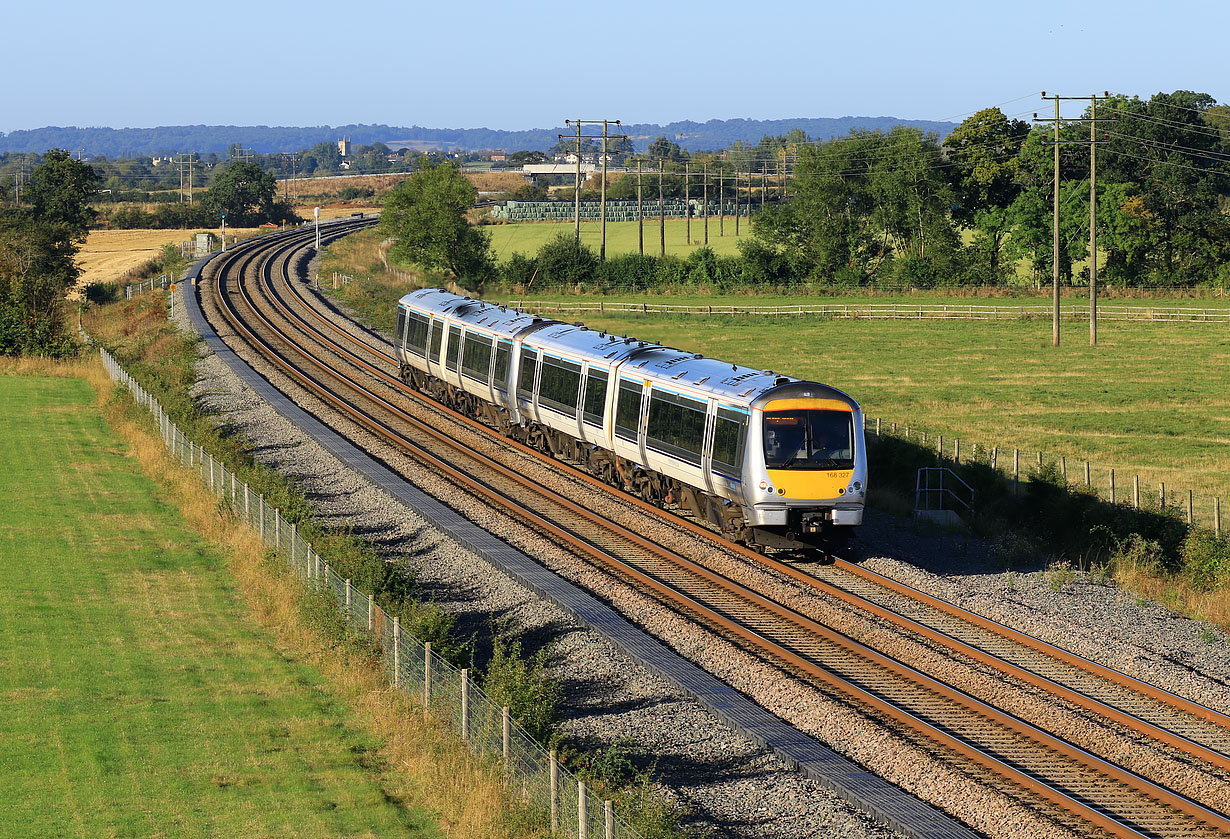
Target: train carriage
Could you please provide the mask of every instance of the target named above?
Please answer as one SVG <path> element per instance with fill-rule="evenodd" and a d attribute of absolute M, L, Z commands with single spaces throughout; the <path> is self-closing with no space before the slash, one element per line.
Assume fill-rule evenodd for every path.
<path fill-rule="evenodd" d="M 840 535 L 861 522 L 866 489 L 866 461 L 860 408 L 852 398 L 829 386 L 790 378 L 530 314 L 430 288 L 406 294 L 398 304 L 397 338 L 402 377 L 407 383 L 531 446 L 576 462 L 603 479 L 661 505 L 677 505 L 744 542 L 765 547 L 792 549 L 815 543 L 822 534 Z"/>

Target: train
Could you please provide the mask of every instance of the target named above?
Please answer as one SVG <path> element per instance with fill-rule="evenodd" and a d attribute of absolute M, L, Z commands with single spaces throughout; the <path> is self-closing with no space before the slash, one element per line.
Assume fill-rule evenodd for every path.
<path fill-rule="evenodd" d="M 546 317 L 433 287 L 404 294 L 397 305 L 395 342 L 400 378 L 410 387 L 533 448 L 578 465 L 599 479 L 661 507 L 681 509 L 736 541 L 762 551 L 800 551 L 840 543 L 862 522 L 867 488 L 867 461 L 861 408 L 854 399 L 835 388 Z"/>

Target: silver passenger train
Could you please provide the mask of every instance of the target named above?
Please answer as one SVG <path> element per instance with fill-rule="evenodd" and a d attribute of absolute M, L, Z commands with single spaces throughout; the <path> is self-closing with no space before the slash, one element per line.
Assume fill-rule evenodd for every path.
<path fill-rule="evenodd" d="M 737 540 L 761 548 L 797 549 L 840 538 L 862 521 L 866 489 L 866 459 L 861 408 L 852 398 L 833 388 L 554 320 L 435 289 L 407 293 L 399 302 L 396 323 L 400 376 L 407 384 L 541 451 L 579 463 L 593 475 L 659 506 L 678 505 Z"/>

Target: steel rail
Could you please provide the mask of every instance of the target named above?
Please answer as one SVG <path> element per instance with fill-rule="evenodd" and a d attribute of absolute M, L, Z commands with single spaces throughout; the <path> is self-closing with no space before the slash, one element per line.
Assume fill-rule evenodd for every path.
<path fill-rule="evenodd" d="M 917 719 L 911 714 L 835 677 L 809 660 L 766 640 L 758 634 L 738 625 L 687 595 L 681 595 L 677 592 L 660 592 L 729 631 L 776 658 L 786 661 L 848 695 L 854 690 L 855 696 L 890 717 L 904 723 L 909 719 Z M 1011 778 L 1069 810 L 1075 809 L 1084 817 L 1109 829 L 1120 830 L 1123 825 L 1057 791 L 1038 788 L 1029 776 L 985 754 L 980 750 L 967 748 L 963 741 L 944 732 L 932 732 L 926 735 L 939 740 L 954 750 L 1004 776 Z M 1138 790 L 1142 784 L 1149 794 L 1202 821 L 1222 819 L 1225 827 L 1230 828 L 1230 823 L 1218 814 L 1190 800 L 1150 783 L 1081 750 L 1071 758 Z M 973 703 L 978 713 L 993 718 L 1010 727 L 1027 726 L 1026 735 L 1057 749 L 1071 749 L 1070 745 L 961 693 L 961 704 Z M 765 609 L 817 634 L 827 636 L 833 643 L 850 644 L 830 630 L 744 589 L 741 595 Z M 855 645 L 862 657 L 877 659 L 882 666 L 900 673 L 913 681 L 926 683 L 939 694 L 960 693 L 873 650 Z M 684 560 L 692 572 L 718 586 L 731 591 L 741 588 L 732 582 L 696 565 L 689 560 Z M 622 572 L 640 580 L 654 591 L 664 584 L 616 559 Z M 256 343 L 268 343 L 259 339 L 244 326 L 236 322 L 236 328 L 246 333 Z M 240 283 L 240 290 L 257 316 L 264 320 Z M 345 403 L 324 388 L 321 394 L 329 397 L 332 404 Z M 276 332 L 290 346 L 293 342 L 266 320 L 266 326 Z M 314 364 L 325 370 L 326 365 L 298 350 Z M 218 294 L 238 320 L 225 293 Z M 281 361 L 280 367 L 293 367 L 273 349 Z M 295 370 L 297 380 L 308 383 L 307 377 Z M 351 384 L 357 391 L 371 393 L 361 386 Z M 346 413 L 351 414 L 356 410 L 346 404 Z M 582 539 L 585 546 L 593 547 L 589 539 Z M 382 397 L 375 397 L 380 403 L 389 404 Z M 335 372 L 329 371 L 334 378 L 342 378 Z M 264 274 L 272 260 L 266 260 Z M 520 475 L 516 475 L 518 482 L 524 485 Z"/>
<path fill-rule="evenodd" d="M 670 514 L 634 496 L 618 493 L 620 501 L 631 501 L 642 510 L 718 543 L 724 548 L 806 586 L 818 590 L 910 632 L 918 634 L 992 668 L 1105 717 L 1211 765 L 1230 771 L 1230 755 L 1068 686 L 878 604 L 862 596 L 732 542 L 691 521 Z M 846 572 L 1025 647 L 1182 712 L 1230 730 L 1230 716 L 981 616 L 833 555 L 834 564 Z M 497 434 L 488 427 L 432 400 L 427 400 L 399 379 L 373 367 L 277 302 L 283 313 L 320 341 L 404 393 L 421 400 L 482 433 L 552 465 L 565 467 L 573 476 L 606 493 L 615 494 L 616 490 L 585 472 Z M 315 310 L 287 278 L 287 285 L 300 302 L 328 327 L 374 355 L 396 365 L 399 360 L 348 333 Z"/>

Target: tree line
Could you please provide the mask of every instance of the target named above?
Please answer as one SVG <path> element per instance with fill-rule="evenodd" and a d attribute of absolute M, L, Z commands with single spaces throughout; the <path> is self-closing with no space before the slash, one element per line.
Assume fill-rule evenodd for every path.
<path fill-rule="evenodd" d="M 1034 127 L 990 107 L 967 118 L 943 140 L 903 126 L 884 132 L 857 132 L 840 140 L 799 145 L 787 201 L 767 208 L 755 221 L 755 248 L 785 263 L 793 275 L 855 286 L 888 278 L 922 287 L 941 281 L 993 285 L 1016 281 L 1019 268 L 1038 283 L 1053 276 L 1053 241 L 1054 137 L 1050 126 Z M 1110 284 L 1157 286 L 1226 283 L 1230 275 L 1230 110 L 1206 94 L 1178 91 L 1148 99 L 1114 96 L 1097 105 L 1097 115 L 1114 119 L 1095 128 L 1098 172 L 1096 199 L 1100 278 Z M 1078 279 L 1073 265 L 1089 257 L 1090 127 L 1074 123 L 1060 129 L 1060 278 L 1067 283 Z"/>

